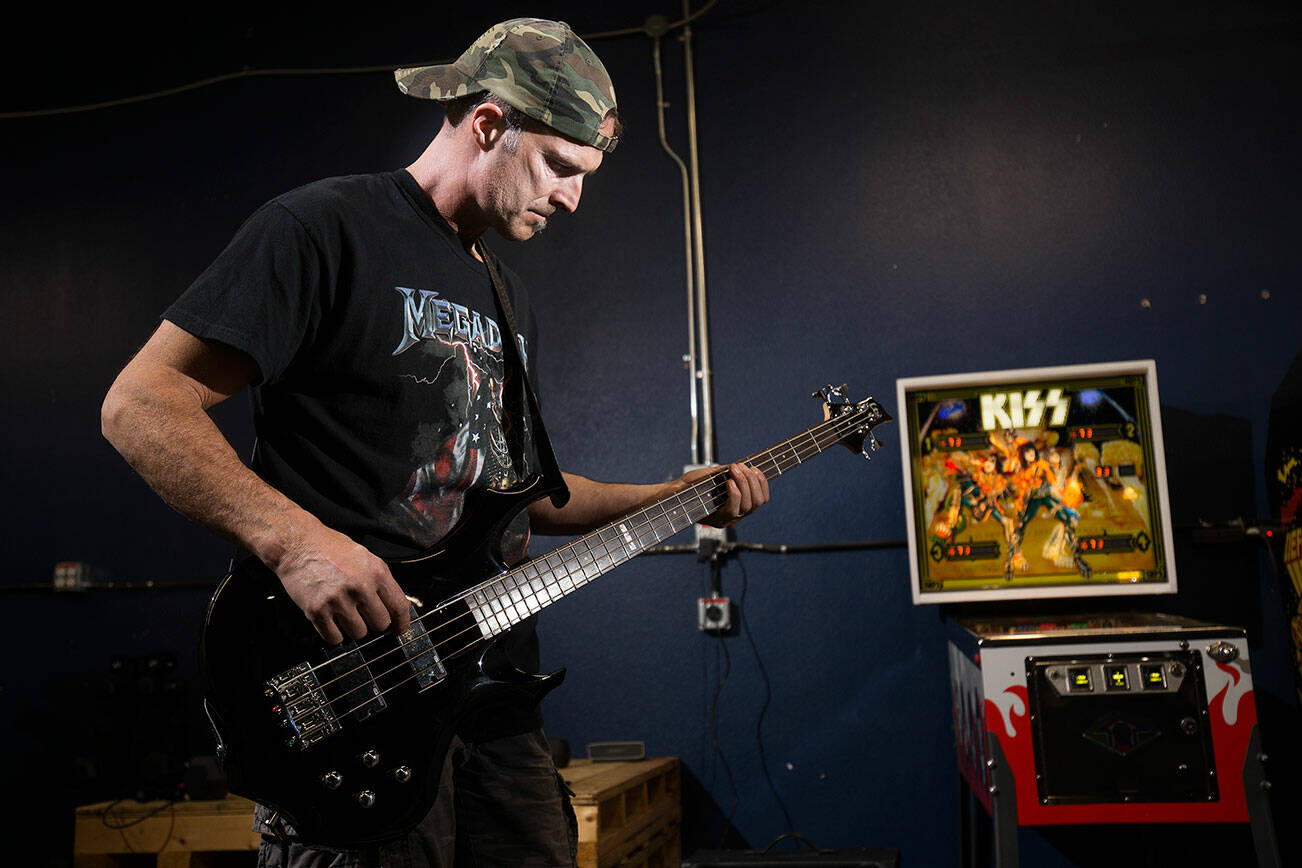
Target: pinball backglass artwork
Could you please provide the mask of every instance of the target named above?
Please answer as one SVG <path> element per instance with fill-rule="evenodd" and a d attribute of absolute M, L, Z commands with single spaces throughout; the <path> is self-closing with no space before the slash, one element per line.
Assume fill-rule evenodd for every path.
<path fill-rule="evenodd" d="M 897 385 L 914 604 L 1009 599 L 1175 593 L 1176 588 L 1155 362 L 1137 361 L 898 379 Z"/>

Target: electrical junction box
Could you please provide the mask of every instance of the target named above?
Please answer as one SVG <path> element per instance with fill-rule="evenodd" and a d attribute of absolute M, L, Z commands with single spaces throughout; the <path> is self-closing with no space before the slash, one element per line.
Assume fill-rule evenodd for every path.
<path fill-rule="evenodd" d="M 720 596 L 703 598 L 698 599 L 698 626 L 701 631 L 724 632 L 732 629 L 732 622 L 731 603 L 729 598 Z"/>

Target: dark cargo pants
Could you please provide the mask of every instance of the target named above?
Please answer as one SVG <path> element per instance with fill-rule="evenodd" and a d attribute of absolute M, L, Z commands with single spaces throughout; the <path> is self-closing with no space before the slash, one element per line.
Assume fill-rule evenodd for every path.
<path fill-rule="evenodd" d="M 424 820 L 402 839 L 360 850 L 341 850 L 307 845 L 292 836 L 292 829 L 259 806 L 254 828 L 263 835 L 259 856 L 259 868 L 486 868 L 490 866 L 520 866 L 524 868 L 557 868 L 574 865 L 577 852 L 577 825 L 568 790 L 554 767 L 546 737 L 539 731 L 472 744 L 455 738 L 443 770 L 439 799 Z"/>

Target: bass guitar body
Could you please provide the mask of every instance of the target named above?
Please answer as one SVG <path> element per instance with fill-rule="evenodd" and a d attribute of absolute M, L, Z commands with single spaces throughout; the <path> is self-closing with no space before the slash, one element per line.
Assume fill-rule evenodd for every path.
<path fill-rule="evenodd" d="M 335 646 L 324 644 L 273 573 L 252 557 L 241 562 L 220 586 L 210 605 L 200 651 L 208 709 L 231 790 L 280 811 L 305 841 L 352 848 L 397 837 L 420 822 L 437 799 L 444 759 L 459 722 L 467 714 L 492 711 L 496 703 L 533 704 L 563 679 L 563 669 L 543 676 L 528 674 L 511 665 L 501 636 L 542 609 L 715 512 L 728 501 L 728 471 L 722 467 L 671 494 L 523 564 L 505 565 L 499 542 L 510 523 L 529 503 L 554 492 L 535 477 L 506 492 L 471 491 L 461 520 L 438 548 L 421 556 L 387 563 L 411 602 L 411 628 L 402 635 L 377 634 Z M 871 431 L 892 417 L 872 398 L 850 403 L 843 388 L 828 387 L 814 394 L 824 402 L 824 421 L 743 461 L 773 479 L 838 443 L 865 455 L 880 446 Z"/>
<path fill-rule="evenodd" d="M 505 571 L 496 543 L 519 510 L 546 493 L 536 478 L 510 492 L 476 491 L 463 520 L 436 551 L 415 559 L 388 563 L 411 602 L 413 627 L 402 636 L 376 634 L 335 646 L 324 644 L 273 573 L 252 556 L 240 562 L 220 586 L 209 605 L 200 652 L 208 712 L 231 790 L 279 811 L 305 840 L 341 847 L 355 847 L 396 837 L 418 824 L 436 800 L 445 756 L 459 720 L 466 714 L 490 710 L 494 704 L 536 702 L 564 678 L 564 670 L 541 676 L 525 673 L 509 662 L 499 636 L 488 639 L 458 591 Z"/>

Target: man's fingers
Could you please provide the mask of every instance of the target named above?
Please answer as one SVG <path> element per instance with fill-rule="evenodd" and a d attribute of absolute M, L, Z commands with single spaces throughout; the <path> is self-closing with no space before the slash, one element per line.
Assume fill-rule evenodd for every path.
<path fill-rule="evenodd" d="M 740 465 L 733 465 L 728 466 L 727 487 L 727 497 L 726 510 L 730 518 L 739 518 L 743 513 L 743 502 L 744 496 L 743 491 L 746 485 L 744 477 L 739 469 Z"/>
<path fill-rule="evenodd" d="M 395 581 L 391 577 L 379 587 L 379 595 L 390 616 L 390 623 L 395 633 L 404 633 L 410 628 L 410 604 L 407 598 Z"/>
<path fill-rule="evenodd" d="M 364 638 L 368 631 L 365 621 L 355 608 L 344 607 L 336 610 L 333 615 L 333 623 L 344 636 L 356 640 Z M 342 641 L 341 637 L 330 644 L 337 644 Z"/>
<path fill-rule="evenodd" d="M 327 615 L 324 614 L 316 618 L 312 619 L 313 626 L 323 641 L 330 645 L 335 645 L 340 644 L 343 640 L 343 635 L 336 626 L 334 620 Z"/>
<path fill-rule="evenodd" d="M 736 480 L 729 478 L 726 483 L 728 492 L 727 501 L 724 508 L 725 515 L 730 525 L 740 518 L 743 514 L 741 487 Z"/>
<path fill-rule="evenodd" d="M 340 551 L 317 555 L 294 564 L 281 579 L 290 596 L 300 607 L 323 641 L 334 646 L 346 638 L 362 639 L 369 633 L 379 633 L 393 627 L 395 632 L 405 632 L 410 626 L 409 603 L 384 561 L 352 542 Z"/>
<path fill-rule="evenodd" d="M 355 598 L 357 611 L 367 628 L 374 632 L 382 632 L 392 628 L 395 633 L 405 632 L 410 626 L 409 604 L 401 589 L 393 578 L 386 565 L 376 557 L 372 564 L 374 571 L 368 584 L 357 589 Z"/>
<path fill-rule="evenodd" d="M 372 632 L 382 632 L 393 626 L 396 633 L 406 632 L 410 625 L 408 601 L 396 584 L 391 579 L 374 593 L 361 595 L 353 602 L 342 602 L 332 607 L 313 620 L 313 625 L 323 640 L 332 645 L 339 644 L 344 637 L 359 640 Z"/>
<path fill-rule="evenodd" d="M 382 592 L 378 589 L 373 592 L 363 594 L 357 601 L 357 611 L 364 623 L 364 627 L 375 632 L 381 632 L 388 629 L 392 621 L 391 614 L 382 597 Z"/>
<path fill-rule="evenodd" d="M 731 481 L 735 483 L 737 500 L 735 515 L 739 518 L 750 513 L 767 502 L 769 497 L 768 482 L 763 473 L 755 468 L 740 464 L 730 465 Z M 730 487 L 730 497 L 734 491 Z"/>

